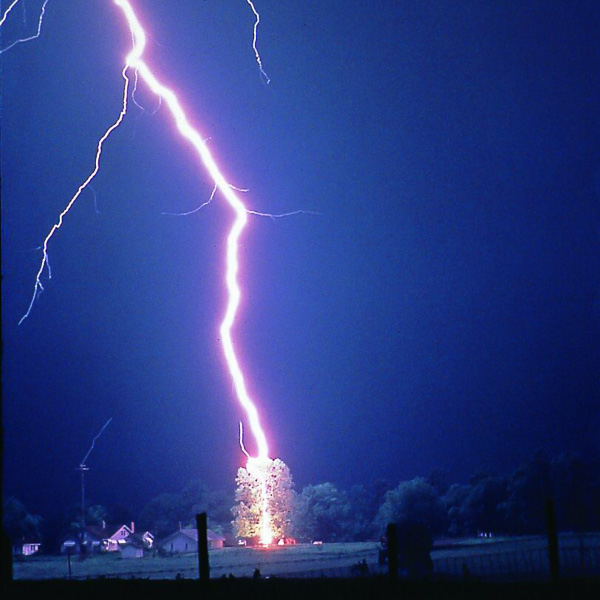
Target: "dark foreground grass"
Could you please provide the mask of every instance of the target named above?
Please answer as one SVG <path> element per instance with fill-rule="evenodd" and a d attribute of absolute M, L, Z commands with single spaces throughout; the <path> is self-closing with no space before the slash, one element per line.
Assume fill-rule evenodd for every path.
<path fill-rule="evenodd" d="M 600 579 L 563 581 L 557 584 L 536 582 L 524 583 L 443 582 L 427 581 L 420 582 L 400 581 L 393 584 L 384 577 L 359 579 L 276 579 L 254 580 L 246 578 L 211 580 L 208 587 L 203 587 L 199 581 L 187 580 L 176 581 L 146 580 L 37 581 L 10 582 L 6 599 L 34 599 L 89 600 L 93 598 L 122 599 L 207 600 L 318 600 L 322 599 L 335 600 L 372 600 L 387 599 L 394 600 L 431 599 L 435 600 L 502 599 L 515 600 L 519 599 L 538 600 L 546 599 L 567 600 L 582 598 L 600 598 Z"/>

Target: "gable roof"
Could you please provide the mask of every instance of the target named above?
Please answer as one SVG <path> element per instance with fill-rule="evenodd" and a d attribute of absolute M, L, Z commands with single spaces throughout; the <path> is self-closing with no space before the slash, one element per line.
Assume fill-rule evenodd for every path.
<path fill-rule="evenodd" d="M 208 541 L 224 541 L 226 538 L 217 534 L 211 530 L 207 530 L 207 537 Z"/>
<path fill-rule="evenodd" d="M 147 545 L 144 541 L 141 535 L 137 534 L 133 534 L 124 539 L 125 546 L 131 546 L 137 549 L 146 549 Z"/>
<path fill-rule="evenodd" d="M 17 540 L 14 544 L 15 545 L 41 545 L 41 541 L 37 539 L 27 537 L 23 537 L 21 540 Z"/>
<path fill-rule="evenodd" d="M 124 528 L 131 534 L 132 532 L 130 526 L 126 524 L 109 524 L 103 523 L 102 526 L 85 526 L 85 532 L 99 540 L 108 539 L 115 535 L 119 531 Z"/>
<path fill-rule="evenodd" d="M 161 545 L 166 542 L 170 541 L 179 535 L 182 535 L 190 539 L 197 544 L 198 540 L 198 533 L 197 529 L 193 528 L 182 528 L 163 538 L 160 542 Z M 207 532 L 207 541 L 223 541 L 226 539 L 223 537 L 218 535 L 209 529 Z"/>
<path fill-rule="evenodd" d="M 123 537 L 128 537 L 133 534 L 133 532 L 130 526 L 126 524 L 122 524 L 113 529 L 115 526 L 113 525 L 107 525 L 106 528 L 107 532 L 112 531 L 114 532 L 108 536 L 111 539 L 123 539 Z M 121 530 L 126 530 L 127 534 L 126 536 L 116 536 Z"/>

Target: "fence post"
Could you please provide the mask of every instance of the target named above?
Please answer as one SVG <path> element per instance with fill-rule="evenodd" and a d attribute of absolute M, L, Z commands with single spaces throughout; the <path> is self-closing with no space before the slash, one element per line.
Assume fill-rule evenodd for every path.
<path fill-rule="evenodd" d="M 198 552 L 199 574 L 199 578 L 203 586 L 208 586 L 210 576 L 207 537 L 207 514 L 204 512 L 196 515 L 196 521 L 198 537 Z"/>
<path fill-rule="evenodd" d="M 390 580 L 395 581 L 397 580 L 398 572 L 398 550 L 397 527 L 396 523 L 389 523 L 386 531 L 387 541 L 388 565 L 388 572 Z"/>
<path fill-rule="evenodd" d="M 550 498 L 546 500 L 545 507 L 547 528 L 548 550 L 548 555 L 550 571 L 550 577 L 553 582 L 557 582 L 560 577 L 558 540 L 556 522 L 555 508 L 554 501 Z"/>

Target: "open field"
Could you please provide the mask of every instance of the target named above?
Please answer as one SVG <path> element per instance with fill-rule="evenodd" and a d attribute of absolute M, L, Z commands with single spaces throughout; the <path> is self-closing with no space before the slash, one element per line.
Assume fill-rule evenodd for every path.
<path fill-rule="evenodd" d="M 547 541 L 545 536 L 524 536 L 526 537 L 467 540 L 445 546 L 440 546 L 431 553 L 435 572 L 448 578 L 462 578 L 466 576 L 482 580 L 543 580 L 549 577 Z M 567 577 L 581 577 L 600 576 L 600 533 L 591 533 L 579 534 L 565 533 L 559 535 L 559 558 L 561 575 Z"/>
<path fill-rule="evenodd" d="M 211 578 L 232 574 L 236 577 L 251 577 L 257 567 L 263 576 L 277 575 L 330 576 L 351 576 L 350 567 L 360 561 L 365 560 L 372 566 L 376 565 L 378 552 L 376 543 L 350 543 L 346 544 L 325 544 L 318 546 L 304 544 L 266 549 L 254 548 L 227 548 L 210 551 Z M 93 556 L 82 561 L 75 557 L 71 559 L 72 579 L 82 579 L 103 577 L 169 579 L 179 576 L 185 578 L 196 578 L 198 573 L 197 555 L 193 554 L 169 557 L 149 556 L 142 559 L 123 559 L 116 555 L 103 554 Z M 68 577 L 68 560 L 66 556 L 39 556 L 16 562 L 13 566 L 14 578 L 20 580 L 62 579 Z"/>
<path fill-rule="evenodd" d="M 348 543 L 317 546 L 305 544 L 265 549 L 255 548 L 227 548 L 210 551 L 211 577 L 218 578 L 222 576 L 251 577 L 255 569 L 259 569 L 263 577 L 349 577 L 358 573 L 352 567 L 362 561 L 366 561 L 370 574 L 382 573 L 382 569 L 378 564 L 378 545 L 374 543 Z M 520 580 L 545 580 L 549 577 L 546 539 L 543 535 L 516 538 L 474 539 L 437 545 L 432 553 L 435 575 L 447 579 L 461 579 L 466 576 L 471 579 L 497 581 Z M 142 578 L 157 579 L 196 578 L 198 573 L 197 558 L 195 554 L 166 557 L 146 557 L 142 559 L 123 559 L 118 555 L 94 555 L 82 561 L 75 557 L 71 559 L 72 579 L 119 578 Z M 561 574 L 567 577 L 600 577 L 600 533 L 578 534 L 561 534 L 559 539 Z M 14 562 L 14 579 L 21 580 L 64 579 L 68 577 L 67 556 L 40 556 Z"/>

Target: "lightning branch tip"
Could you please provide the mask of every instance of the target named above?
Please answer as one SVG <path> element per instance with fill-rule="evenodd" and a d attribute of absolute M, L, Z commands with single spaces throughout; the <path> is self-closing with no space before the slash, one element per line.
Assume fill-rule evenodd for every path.
<path fill-rule="evenodd" d="M 18 44 L 28 42 L 36 39 L 41 36 L 42 25 L 47 5 L 50 0 L 44 0 L 41 10 L 36 34 L 32 36 L 25 38 L 18 39 L 8 46 L 6 48 L 0 49 L 0 55 L 6 52 Z M 19 1 L 17 0 L 11 4 L 0 21 L 0 26 L 3 24 L 8 14 L 16 4 Z"/>

